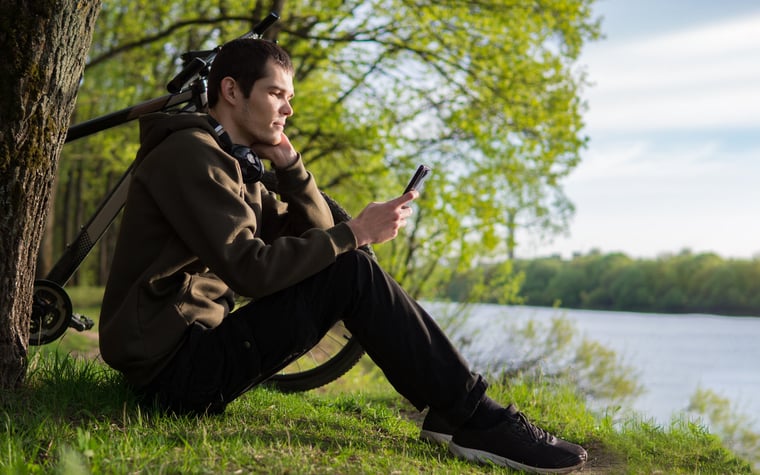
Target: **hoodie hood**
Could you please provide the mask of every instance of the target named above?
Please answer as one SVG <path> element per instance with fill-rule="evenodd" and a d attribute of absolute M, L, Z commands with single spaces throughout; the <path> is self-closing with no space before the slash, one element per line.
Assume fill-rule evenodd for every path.
<path fill-rule="evenodd" d="M 221 143 L 219 139 L 208 119 L 208 114 L 195 112 L 169 113 L 159 112 L 145 115 L 139 118 L 140 130 L 140 148 L 136 156 L 136 160 L 140 161 L 155 148 L 167 137 L 176 132 L 187 129 L 201 129 L 208 132 L 215 139 L 217 143 Z"/>

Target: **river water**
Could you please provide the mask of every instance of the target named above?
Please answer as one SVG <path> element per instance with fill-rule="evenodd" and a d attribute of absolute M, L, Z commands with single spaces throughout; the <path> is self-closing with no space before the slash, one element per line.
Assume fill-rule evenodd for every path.
<path fill-rule="evenodd" d="M 467 318 L 467 331 L 473 331 L 477 342 L 473 346 L 493 352 L 504 351 L 501 344 L 504 325 L 524 325 L 526 321 L 548 322 L 559 316 L 572 322 L 579 335 L 598 342 L 615 351 L 624 365 L 634 368 L 639 383 L 644 386 L 645 392 L 631 403 L 629 408 L 648 419 L 667 425 L 673 416 L 681 416 L 688 406 L 690 399 L 698 389 L 709 390 L 730 401 L 733 413 L 746 415 L 750 427 L 760 433 L 760 317 L 731 317 L 695 314 L 678 315 L 558 309 L 521 306 L 473 305 Z M 445 304 L 426 303 L 434 316 L 444 311 Z M 465 348 L 463 352 L 468 359 L 475 358 Z"/>

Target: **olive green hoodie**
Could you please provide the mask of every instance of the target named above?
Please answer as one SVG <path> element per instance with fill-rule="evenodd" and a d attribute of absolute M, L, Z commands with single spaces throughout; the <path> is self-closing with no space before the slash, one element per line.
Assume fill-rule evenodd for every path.
<path fill-rule="evenodd" d="M 338 255 L 356 247 L 355 237 L 346 223 L 334 224 L 330 211 L 311 174 L 306 171 L 300 158 L 288 168 L 276 170 L 280 200 L 260 183 L 244 184 L 237 161 L 220 148 L 217 137 L 203 114 L 158 114 L 146 115 L 140 122 L 141 147 L 138 154 L 100 316 L 100 350 L 105 361 L 138 387 L 146 385 L 161 371 L 181 345 L 191 324 L 198 322 L 213 328 L 228 314 L 233 293 L 257 299 L 293 285 L 329 266 Z"/>

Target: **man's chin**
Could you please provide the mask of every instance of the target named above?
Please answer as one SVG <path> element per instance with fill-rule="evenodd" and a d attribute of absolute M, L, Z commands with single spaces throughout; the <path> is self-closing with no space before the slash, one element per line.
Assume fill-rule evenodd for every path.
<path fill-rule="evenodd" d="M 279 145 L 283 139 L 282 133 L 278 132 L 279 133 L 274 133 L 268 136 L 260 135 L 254 140 L 253 144 L 258 144 L 262 145 L 275 146 Z"/>
<path fill-rule="evenodd" d="M 283 139 L 283 131 L 272 131 L 268 136 L 264 137 L 266 140 L 262 140 L 262 144 L 263 143 L 269 144 L 275 146 L 279 145 Z"/>

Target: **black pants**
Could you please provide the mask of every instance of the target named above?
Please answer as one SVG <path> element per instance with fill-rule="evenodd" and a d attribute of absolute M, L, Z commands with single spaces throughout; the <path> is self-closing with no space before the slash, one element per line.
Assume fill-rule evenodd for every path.
<path fill-rule="evenodd" d="M 466 363 L 431 317 L 372 259 L 360 250 L 341 255 L 334 264 L 315 275 L 289 288 L 251 303 L 233 312 L 217 328 L 209 329 L 196 325 L 191 328 L 189 337 L 170 364 L 144 392 L 168 409 L 178 412 L 221 412 L 229 402 L 313 347 L 337 321 L 342 320 L 396 390 L 420 410 L 430 406 L 456 426 L 469 418 L 485 393 L 486 383 L 481 376 L 471 373 Z"/>

